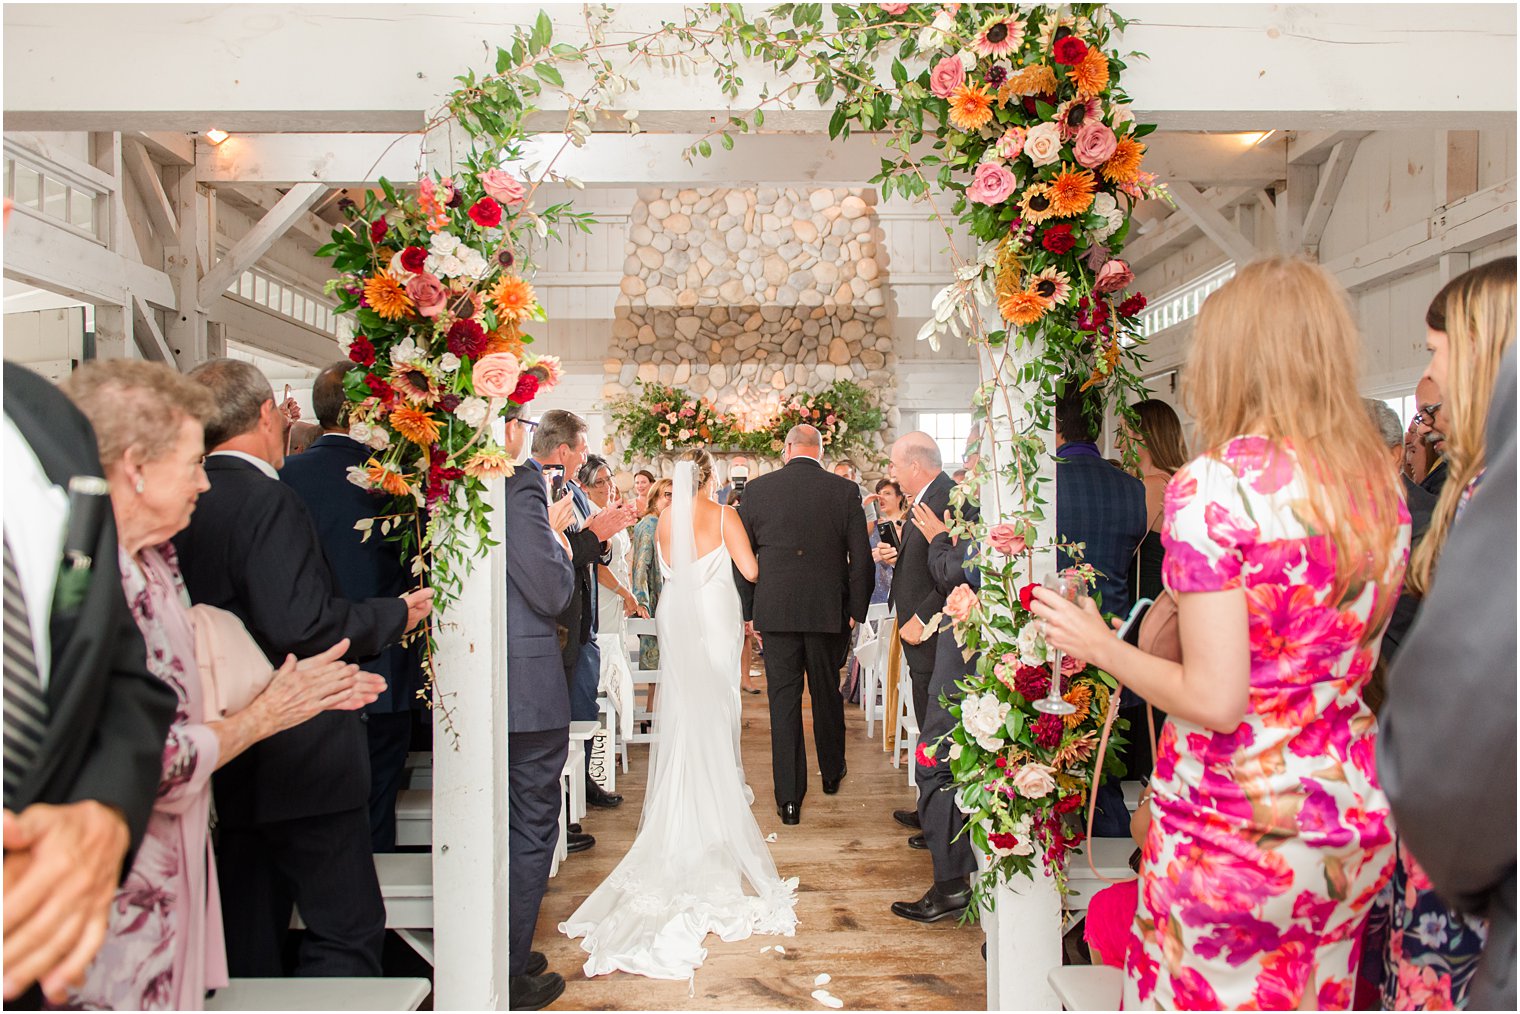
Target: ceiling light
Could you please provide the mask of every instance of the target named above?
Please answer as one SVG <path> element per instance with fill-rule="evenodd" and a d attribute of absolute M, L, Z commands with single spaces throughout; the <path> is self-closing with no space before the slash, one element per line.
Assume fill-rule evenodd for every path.
<path fill-rule="evenodd" d="M 1276 130 L 1269 130 L 1258 132 L 1248 132 L 1237 135 L 1244 147 L 1254 147 L 1262 144 L 1275 135 Z"/>
<path fill-rule="evenodd" d="M 225 141 L 230 135 L 226 132 L 215 128 L 213 128 L 205 132 L 206 139 L 214 146 L 219 145 Z"/>

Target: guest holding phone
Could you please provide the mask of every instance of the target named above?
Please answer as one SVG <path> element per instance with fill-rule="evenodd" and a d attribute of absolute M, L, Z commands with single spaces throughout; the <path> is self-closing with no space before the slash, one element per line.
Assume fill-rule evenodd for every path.
<path fill-rule="evenodd" d="M 904 515 L 905 498 L 896 480 L 883 478 L 877 482 L 873 494 L 865 498 L 864 502 L 868 525 L 868 534 L 873 553 L 878 545 L 885 544 L 894 549 L 899 547 Z M 875 581 L 871 600 L 872 604 L 888 602 L 890 594 L 894 564 L 877 559 Z"/>

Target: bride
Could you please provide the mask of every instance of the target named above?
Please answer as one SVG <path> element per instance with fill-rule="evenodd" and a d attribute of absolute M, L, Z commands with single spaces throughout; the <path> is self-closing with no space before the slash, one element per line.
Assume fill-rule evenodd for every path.
<path fill-rule="evenodd" d="M 619 970 L 655 978 L 691 980 L 708 953 L 702 944 L 709 932 L 728 942 L 745 939 L 753 933 L 794 935 L 796 878 L 781 880 L 749 807 L 754 797 L 745 782 L 739 749 L 742 613 L 731 567 L 753 582 L 759 566 L 735 510 L 713 502 L 713 463 L 705 449 L 687 452 L 676 467 L 672 502 L 659 519 L 656 541 L 665 582 L 656 613 L 662 668 L 655 710 L 647 792 L 636 840 L 614 871 L 559 928 L 571 938 L 582 937 L 587 977 Z"/>

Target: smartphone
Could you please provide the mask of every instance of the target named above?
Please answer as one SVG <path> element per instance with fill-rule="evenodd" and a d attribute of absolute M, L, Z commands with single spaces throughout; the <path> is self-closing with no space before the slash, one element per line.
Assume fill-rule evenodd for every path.
<path fill-rule="evenodd" d="M 865 517 L 868 522 L 873 522 L 878 520 L 879 516 L 879 512 L 878 505 L 874 502 L 866 504 L 864 508 Z"/>
<path fill-rule="evenodd" d="M 565 479 L 564 467 L 560 465 L 547 465 L 542 468 L 548 486 L 548 494 L 550 502 L 555 502 L 562 498 L 567 490 Z"/>
<path fill-rule="evenodd" d="M 878 534 L 881 543 L 895 549 L 900 550 L 900 542 L 898 532 L 897 524 L 892 521 L 878 527 Z"/>
<path fill-rule="evenodd" d="M 1117 632 L 1117 636 L 1122 640 L 1132 645 L 1138 646 L 1138 638 L 1140 626 L 1144 616 L 1153 604 L 1153 600 L 1149 598 L 1141 598 L 1133 606 L 1124 622 Z"/>

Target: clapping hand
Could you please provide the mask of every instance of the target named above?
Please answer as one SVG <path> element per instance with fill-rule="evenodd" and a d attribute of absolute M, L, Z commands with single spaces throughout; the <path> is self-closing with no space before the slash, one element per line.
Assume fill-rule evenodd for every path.
<path fill-rule="evenodd" d="M 947 511 L 943 520 L 936 515 L 924 502 L 913 505 L 912 520 L 922 533 L 927 541 L 932 541 L 940 534 L 948 532 L 949 512 Z"/>
<path fill-rule="evenodd" d="M 605 508 L 589 519 L 587 527 L 601 542 L 605 542 L 613 535 L 631 526 L 637 519 L 637 513 L 632 505 Z"/>
<path fill-rule="evenodd" d="M 557 533 L 564 533 L 575 520 L 575 510 L 573 498 L 566 496 L 550 505 L 548 511 L 549 520 L 553 531 Z"/>

